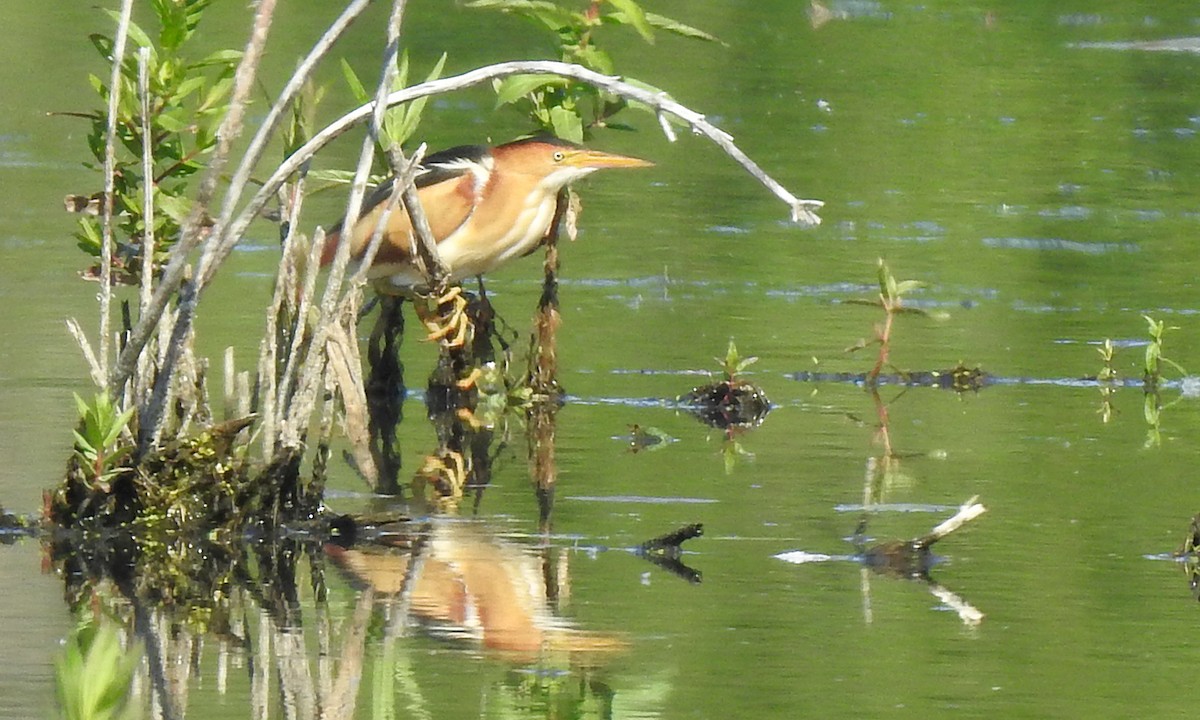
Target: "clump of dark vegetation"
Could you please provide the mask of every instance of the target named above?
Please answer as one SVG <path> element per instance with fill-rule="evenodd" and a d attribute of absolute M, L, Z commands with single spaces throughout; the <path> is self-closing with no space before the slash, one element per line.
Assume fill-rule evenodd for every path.
<path fill-rule="evenodd" d="M 741 357 L 732 338 L 724 358 L 714 358 L 721 366 L 721 378 L 697 387 L 677 398 L 677 402 L 690 413 L 705 424 L 718 429 L 743 428 L 755 427 L 764 421 L 771 408 L 771 403 L 762 388 L 742 376 L 746 368 L 758 361 L 757 357 Z"/>

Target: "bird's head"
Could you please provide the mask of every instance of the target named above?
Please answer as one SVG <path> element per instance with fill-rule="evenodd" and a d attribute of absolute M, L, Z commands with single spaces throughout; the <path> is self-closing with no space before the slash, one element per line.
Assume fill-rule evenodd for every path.
<path fill-rule="evenodd" d="M 538 178 L 538 184 L 550 192 L 556 192 L 572 182 L 601 169 L 610 168 L 630 168 L 651 167 L 653 163 L 637 158 L 594 150 L 556 139 L 534 138 L 510 143 L 497 147 L 492 151 L 497 169 L 507 173 L 518 173 Z"/>

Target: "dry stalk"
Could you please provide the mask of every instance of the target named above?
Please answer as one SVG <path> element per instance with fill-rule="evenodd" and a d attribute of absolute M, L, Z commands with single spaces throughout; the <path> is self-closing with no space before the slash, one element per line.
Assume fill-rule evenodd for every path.
<path fill-rule="evenodd" d="M 117 123 L 117 113 L 120 99 L 121 75 L 132 9 L 132 0 L 123 0 L 112 50 L 112 68 L 110 76 L 104 166 L 104 201 L 102 211 L 102 231 L 99 303 L 100 307 L 98 360 L 103 371 L 107 374 L 110 347 L 109 331 L 111 320 L 113 227 L 113 205 L 115 189 L 115 154 Z"/>
<path fill-rule="evenodd" d="M 291 348 L 295 347 L 306 327 L 300 307 L 303 303 L 305 309 L 315 287 L 317 254 L 323 242 L 323 234 L 319 232 L 312 245 L 308 247 L 307 260 L 301 261 L 305 256 L 303 243 L 298 243 L 297 227 L 303 203 L 307 166 L 290 188 L 285 219 L 288 230 L 283 240 L 280 266 L 261 344 L 258 366 L 258 376 L 264 457 L 271 457 L 274 451 L 279 420 L 277 410 L 281 401 L 279 394 L 281 375 L 279 361 L 280 350 L 290 358 Z M 288 324 L 288 346 L 281 347 L 284 338 L 279 335 L 281 321 Z M 300 291 L 301 270 L 305 272 L 305 293 Z"/>
<path fill-rule="evenodd" d="M 148 306 L 151 298 L 153 277 L 153 256 L 155 243 L 153 222 L 154 206 L 153 138 L 150 119 L 150 99 L 148 69 L 150 48 L 144 47 L 138 51 L 138 85 L 141 109 L 142 139 L 142 172 L 145 185 L 143 194 L 144 198 L 143 215 L 145 219 L 142 242 L 142 264 L 139 303 L 139 316 L 143 314 Z"/>
<path fill-rule="evenodd" d="M 352 328 L 355 322 L 353 313 L 348 313 L 336 322 L 325 347 L 335 384 L 339 388 L 344 409 L 345 434 L 351 445 L 351 451 L 359 471 L 368 481 L 373 489 L 379 486 L 379 472 L 371 452 L 370 422 L 365 391 L 361 372 L 362 364 L 359 356 L 357 342 L 347 330 L 347 325 Z"/>
<path fill-rule="evenodd" d="M 961 505 L 957 513 L 941 523 L 930 531 L 923 540 L 929 545 L 945 537 L 960 528 L 965 524 L 983 514 L 986 510 L 985 506 L 977 502 L 979 496 L 974 496 Z"/>
<path fill-rule="evenodd" d="M 395 68 L 395 57 L 398 50 L 398 36 L 405 0 L 395 0 L 389 26 L 389 41 L 376 93 L 377 100 L 367 107 L 372 107 L 373 132 L 364 137 L 347 204 L 345 218 L 354 218 L 359 216 L 375 154 L 376 140 L 381 136 L 382 114 L 386 106 L 382 101 L 388 94 Z M 322 296 L 319 315 L 309 348 L 325 349 L 332 328 L 346 307 L 354 304 L 359 291 L 359 284 L 352 284 L 344 296 L 342 289 L 350 258 L 350 243 L 339 243 Z M 297 391 L 289 405 L 280 404 L 287 416 L 279 427 L 280 442 L 284 448 L 299 448 L 303 429 L 314 411 L 318 388 L 323 384 L 321 379 L 326 369 L 324 361 L 310 356 L 296 385 Z M 383 222 L 374 231 L 367 258 L 372 256 L 382 240 Z M 352 396 L 360 392 L 360 388 L 347 391 Z M 432 245 L 432 234 L 428 233 L 427 241 Z M 223 260 L 227 256 L 218 256 L 218 262 Z M 285 373 L 285 381 L 291 377 Z"/>
<path fill-rule="evenodd" d="M 84 333 L 77 320 L 70 318 L 66 320 L 67 329 L 79 345 L 86 361 L 92 378 L 98 387 L 104 387 L 105 377 L 104 371 Z"/>

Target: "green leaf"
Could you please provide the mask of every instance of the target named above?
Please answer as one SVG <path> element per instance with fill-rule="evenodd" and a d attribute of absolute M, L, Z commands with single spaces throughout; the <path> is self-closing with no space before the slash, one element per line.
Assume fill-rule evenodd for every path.
<path fill-rule="evenodd" d="M 623 15 L 623 19 L 633 26 L 647 43 L 654 43 L 653 29 L 647 19 L 645 12 L 635 0 L 607 0 L 607 2 L 617 8 Z"/>
<path fill-rule="evenodd" d="M 189 124 L 181 114 L 173 113 L 162 113 L 154 117 L 156 125 L 167 132 L 172 133 L 182 133 L 190 127 Z"/>
<path fill-rule="evenodd" d="M 130 21 L 127 27 L 127 33 L 130 40 L 142 47 L 154 48 L 155 44 L 145 32 L 135 22 Z M 113 10 L 104 10 L 116 24 L 120 22 L 120 13 Z M 111 49 L 108 56 L 111 60 Z"/>
<path fill-rule="evenodd" d="M 590 44 L 585 47 L 581 48 L 577 54 L 579 61 L 588 68 L 607 75 L 615 74 L 614 64 L 608 53 L 600 49 L 593 44 Z M 584 87 L 592 88 L 590 85 Z"/>
<path fill-rule="evenodd" d="M 112 59 L 112 52 L 114 43 L 112 38 L 99 33 L 95 33 L 88 36 L 91 42 L 103 59 L 111 63 Z"/>
<path fill-rule="evenodd" d="M 914 280 L 907 280 L 896 283 L 895 291 L 898 296 L 902 296 L 916 289 L 924 288 L 927 285 L 923 282 Z"/>
<path fill-rule="evenodd" d="M 110 428 L 103 441 L 103 446 L 107 448 L 115 444 L 126 427 L 134 412 L 134 408 L 130 408 L 112 420 Z"/>
<path fill-rule="evenodd" d="M 552 2 L 547 2 L 543 0 L 476 0 L 466 4 L 469 8 L 498 10 L 502 12 L 518 14 L 543 24 L 550 29 L 556 31 L 564 28 L 582 25 L 582 16 L 562 8 Z"/>
<path fill-rule="evenodd" d="M 371 99 L 361 81 L 346 59 L 342 57 L 341 62 L 341 67 L 345 78 L 353 96 L 360 105 L 367 103 Z"/>
<path fill-rule="evenodd" d="M 653 27 L 685 37 L 724 44 L 720 39 L 715 36 L 691 26 L 679 22 L 673 19 L 652 13 L 645 13 L 646 21 Z"/>
<path fill-rule="evenodd" d="M 531 74 L 523 74 L 510 76 L 496 82 L 493 86 L 497 96 L 497 106 L 510 104 L 520 100 L 539 89 L 548 86 L 565 86 L 568 82 L 563 78 L 551 75 Z"/>
<path fill-rule="evenodd" d="M 420 123 L 425 108 L 429 98 L 425 96 L 414 100 L 403 107 L 392 110 L 385 119 L 385 124 L 389 141 L 398 146 L 407 141 L 415 132 Z M 430 82 L 439 78 L 444 68 L 448 55 L 444 52 L 427 76 L 424 82 Z"/>
<path fill-rule="evenodd" d="M 881 295 L 885 297 L 891 297 L 889 293 L 890 284 L 894 282 L 891 278 L 891 274 L 882 258 L 878 258 L 878 282 Z"/>
<path fill-rule="evenodd" d="M 167 102 L 170 104 L 177 104 L 182 102 L 188 96 L 204 86 L 206 82 L 206 78 L 200 75 L 194 75 L 184 79 L 176 88 Z"/>
<path fill-rule="evenodd" d="M 581 118 L 573 109 L 569 109 L 563 106 L 556 106 L 549 109 L 550 123 L 555 135 L 562 139 L 581 144 L 583 140 L 583 127 Z"/>
<path fill-rule="evenodd" d="M 216 65 L 234 66 L 241 61 L 243 55 L 242 51 L 234 49 L 223 49 L 211 53 L 201 60 L 189 66 L 191 67 L 198 68 Z"/>
<path fill-rule="evenodd" d="M 81 397 L 77 393 L 73 393 L 73 395 L 77 410 L 79 419 L 85 419 L 91 410 L 91 406 Z"/>
<path fill-rule="evenodd" d="M 207 112 L 211 109 L 216 108 L 221 101 L 231 90 L 233 81 L 232 78 L 224 78 L 214 83 L 209 89 L 200 105 L 197 108 L 197 113 Z"/>

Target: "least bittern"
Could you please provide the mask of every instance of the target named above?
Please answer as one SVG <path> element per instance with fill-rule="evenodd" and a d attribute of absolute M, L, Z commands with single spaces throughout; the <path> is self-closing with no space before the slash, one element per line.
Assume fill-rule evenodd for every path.
<path fill-rule="evenodd" d="M 429 222 L 441 261 L 448 270 L 448 282 L 455 285 L 467 278 L 486 273 L 513 259 L 529 254 L 545 240 L 559 211 L 560 191 L 569 184 L 599 169 L 647 167 L 653 164 L 640 159 L 587 149 L 561 140 L 540 137 L 512 142 L 495 147 L 463 146 L 426 156 L 415 182 L 423 211 Z M 415 261 L 412 222 L 401 207 L 390 213 L 382 232 L 382 242 L 367 274 L 381 293 L 411 295 L 431 290 Z M 349 231 L 351 257 L 360 260 L 382 218 L 386 204 L 393 191 L 394 180 L 380 186 L 364 204 L 365 209 Z M 456 301 L 455 317 L 442 328 L 423 318 L 434 339 L 445 339 L 449 346 L 462 346 L 466 340 L 465 303 L 454 287 L 439 302 Z M 329 230 L 321 263 L 331 262 L 343 237 L 343 221 Z"/>

